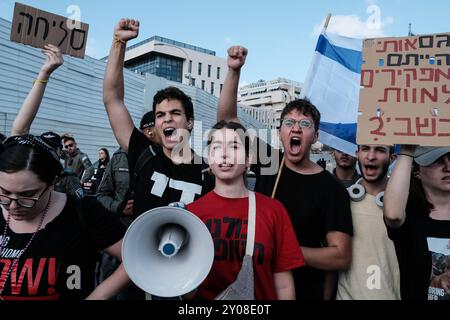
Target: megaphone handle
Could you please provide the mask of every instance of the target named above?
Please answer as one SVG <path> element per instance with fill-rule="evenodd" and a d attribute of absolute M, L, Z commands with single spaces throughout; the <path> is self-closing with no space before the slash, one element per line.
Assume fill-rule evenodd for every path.
<path fill-rule="evenodd" d="M 254 192 L 249 190 L 249 202 L 248 219 L 247 236 L 246 251 L 246 255 L 253 256 L 255 237 L 256 214 L 256 203 L 255 194 Z"/>

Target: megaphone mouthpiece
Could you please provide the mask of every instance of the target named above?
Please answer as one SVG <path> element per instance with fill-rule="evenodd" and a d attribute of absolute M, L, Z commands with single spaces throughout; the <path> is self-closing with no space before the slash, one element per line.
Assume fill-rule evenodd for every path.
<path fill-rule="evenodd" d="M 185 229 L 179 225 L 175 224 L 166 224 L 161 229 L 161 237 L 158 248 L 162 255 L 166 257 L 171 258 L 175 256 L 183 245 L 187 244 L 187 233 Z"/>

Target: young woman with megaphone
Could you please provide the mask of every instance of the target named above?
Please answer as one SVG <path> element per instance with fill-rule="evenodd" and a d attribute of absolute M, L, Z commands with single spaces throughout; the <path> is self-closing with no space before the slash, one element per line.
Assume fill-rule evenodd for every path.
<path fill-rule="evenodd" d="M 250 164 L 249 157 L 250 142 L 246 130 L 240 123 L 221 121 L 214 126 L 208 140 L 208 157 L 210 169 L 215 178 L 215 189 L 188 206 L 188 210 L 196 214 L 207 226 L 211 233 L 214 242 L 215 254 L 213 265 L 207 277 L 197 290 L 197 298 L 202 299 L 268 300 L 283 299 L 295 299 L 295 288 L 291 270 L 304 265 L 304 260 L 287 212 L 280 202 L 258 193 L 254 193 L 246 188 L 245 175 Z"/>

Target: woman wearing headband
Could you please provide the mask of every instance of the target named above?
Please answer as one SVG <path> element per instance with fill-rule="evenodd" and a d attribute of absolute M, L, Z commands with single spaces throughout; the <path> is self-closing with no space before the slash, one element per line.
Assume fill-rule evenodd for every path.
<path fill-rule="evenodd" d="M 0 224 L 0 266 L 2 266 L 0 282 L 0 297 L 7 300 L 28 299 L 44 300 L 61 299 L 106 299 L 113 296 L 128 283 L 128 278 L 122 267 L 102 283 L 94 291 L 94 279 L 95 261 L 97 250 L 103 250 L 120 259 L 121 240 L 124 232 L 123 227 L 117 219 L 94 201 L 86 199 L 80 204 L 75 199 L 53 190 L 53 184 L 57 176 L 61 171 L 61 165 L 55 151 L 40 138 L 30 135 L 11 137 L 6 140 L 0 153 L 0 205 L 1 209 Z"/>

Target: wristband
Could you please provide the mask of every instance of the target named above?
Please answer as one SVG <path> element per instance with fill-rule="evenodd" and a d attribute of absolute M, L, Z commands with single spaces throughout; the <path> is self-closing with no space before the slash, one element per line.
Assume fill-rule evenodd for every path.
<path fill-rule="evenodd" d="M 122 40 L 115 36 L 114 38 L 114 42 L 117 46 L 120 42 L 121 43 L 126 45 L 126 41 Z"/>
<path fill-rule="evenodd" d="M 45 84 L 48 83 L 48 80 L 34 79 L 33 82 L 33 86 L 37 81 L 37 83 L 41 83 Z"/>

